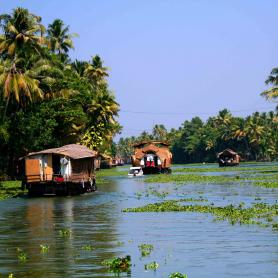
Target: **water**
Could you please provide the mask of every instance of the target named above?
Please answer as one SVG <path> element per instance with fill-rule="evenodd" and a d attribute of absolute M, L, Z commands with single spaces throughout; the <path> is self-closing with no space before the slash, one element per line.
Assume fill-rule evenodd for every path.
<path fill-rule="evenodd" d="M 81 196 L 58 198 L 23 198 L 11 199 L 0 202 L 0 273 L 6 278 L 10 272 L 16 277 L 114 277 L 114 273 L 109 273 L 101 264 L 102 260 L 117 256 L 131 255 L 133 265 L 130 273 L 121 274 L 121 277 L 168 277 L 171 272 L 179 272 L 186 273 L 189 278 L 200 278 L 205 277 L 222 278 L 243 277 L 278 278 L 278 233 L 270 229 L 252 225 L 248 226 L 232 225 L 225 222 L 213 222 L 213 217 L 208 214 L 170 212 L 166 213 L 121 213 L 122 208 L 139 206 L 147 203 L 161 201 L 158 197 L 152 196 L 144 197 L 146 190 L 151 186 L 170 192 L 167 198 L 171 199 L 175 197 L 197 198 L 201 196 L 218 205 L 224 205 L 230 203 L 236 204 L 244 201 L 247 205 L 252 203 L 258 195 L 263 202 L 274 203 L 278 198 L 278 189 L 271 189 L 255 187 L 249 184 L 243 185 L 188 185 L 182 186 L 177 189 L 171 184 L 145 184 L 142 178 L 113 177 L 108 184 L 99 187 L 99 192 Z M 142 243 L 154 244 L 154 249 L 150 256 L 141 258 L 138 246 Z M 144 265 L 154 261 L 159 263 L 158 271 L 145 271 Z M 18 253 L 17 248 L 21 248 L 27 255 L 27 262 L 19 262 L 17 257 Z M 59 232 L 62 229 L 71 229 L 71 237 L 62 237 Z M 40 248 L 41 244 L 50 246 L 49 253 L 42 254 Z M 91 251 L 86 251 L 81 248 L 89 243 L 96 248 Z M 142 196 L 139 200 L 136 196 L 136 192 L 141 192 Z M 227 173 L 217 173 L 222 176 Z"/>

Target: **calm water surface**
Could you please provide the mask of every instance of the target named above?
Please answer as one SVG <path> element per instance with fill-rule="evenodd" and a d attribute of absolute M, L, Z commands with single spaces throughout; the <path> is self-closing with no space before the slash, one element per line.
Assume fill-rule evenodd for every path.
<path fill-rule="evenodd" d="M 255 197 L 260 197 L 263 202 L 274 203 L 278 198 L 278 190 L 255 187 L 249 184 L 207 185 L 186 185 L 177 187 L 171 184 L 144 184 L 143 178 L 112 177 L 107 184 L 100 186 L 98 192 L 82 196 L 59 198 L 23 198 L 11 199 L 0 202 L 0 273 L 6 278 L 10 272 L 16 277 L 115 277 L 101 265 L 101 261 L 116 256 L 131 255 L 133 265 L 130 273 L 121 274 L 121 277 L 168 277 L 171 272 L 179 272 L 186 273 L 189 278 L 200 278 L 204 277 L 221 278 L 243 277 L 278 278 L 278 232 L 256 226 L 249 226 L 231 225 L 225 222 L 213 222 L 213 217 L 208 214 L 186 213 L 121 213 L 122 208 L 133 207 L 162 200 L 154 196 L 145 196 L 146 190 L 151 187 L 169 192 L 168 199 L 190 197 L 197 198 L 201 196 L 218 205 L 235 204 L 244 202 L 248 205 L 255 201 Z M 142 243 L 149 243 L 154 245 L 154 249 L 150 256 L 141 258 L 138 246 Z M 21 248 L 28 256 L 26 263 L 19 262 L 17 256 L 17 248 Z M 158 271 L 145 271 L 144 265 L 154 261 L 159 263 Z M 62 229 L 71 229 L 71 237 L 63 237 L 58 233 Z M 42 254 L 40 248 L 41 244 L 50 246 L 49 253 Z M 91 251 L 84 251 L 81 247 L 90 244 L 96 248 Z M 141 199 L 136 198 L 138 191 L 142 194 Z M 221 176 L 228 173 L 216 173 Z"/>

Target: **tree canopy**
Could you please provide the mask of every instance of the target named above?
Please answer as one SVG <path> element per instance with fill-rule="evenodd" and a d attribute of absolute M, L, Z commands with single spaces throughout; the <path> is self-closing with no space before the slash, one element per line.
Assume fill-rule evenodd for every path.
<path fill-rule="evenodd" d="M 70 33 L 70 28 L 60 19 L 56 19 L 46 28 L 41 22 L 41 18 L 22 8 L 16 8 L 9 14 L 0 15 L 0 127 L 0 174 L 5 172 L 12 176 L 16 173 L 16 167 L 18 158 L 31 151 L 60 146 L 69 143 L 81 143 L 103 152 L 111 152 L 113 136 L 120 131 L 121 127 L 118 122 L 118 112 L 120 107 L 114 95 L 109 88 L 108 81 L 108 69 L 99 55 L 92 56 L 91 60 L 87 61 L 71 60 L 69 50 L 74 48 L 73 39 L 77 35 Z"/>

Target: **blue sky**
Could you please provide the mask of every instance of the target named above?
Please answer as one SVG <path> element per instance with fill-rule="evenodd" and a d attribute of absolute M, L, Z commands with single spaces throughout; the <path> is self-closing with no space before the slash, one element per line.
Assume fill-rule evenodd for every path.
<path fill-rule="evenodd" d="M 68 1 L 49 0 L 45 1 L 31 0 L 14 0 L 4 1 L 0 0 L 0 13 L 9 13 L 14 8 L 19 6 L 28 8 L 32 12 L 41 16 L 45 25 L 60 17 L 69 26 L 71 31 L 80 34 L 75 40 L 75 49 L 71 54 L 72 58 L 89 60 L 91 55 L 99 54 L 110 69 L 109 84 L 121 106 L 120 122 L 124 127 L 122 136 L 136 135 L 145 130 L 150 130 L 154 124 L 163 124 L 168 128 L 180 126 L 184 120 L 199 116 L 203 119 L 216 114 L 220 109 L 227 108 L 237 115 L 245 116 L 255 111 L 269 111 L 275 104 L 267 102 L 258 94 L 266 88 L 264 82 L 273 67 L 278 66 L 277 51 L 278 47 L 277 22 L 278 1 L 264 0 L 227 1 L 175 0 L 142 0 L 138 1 L 126 0 L 90 0 Z"/>

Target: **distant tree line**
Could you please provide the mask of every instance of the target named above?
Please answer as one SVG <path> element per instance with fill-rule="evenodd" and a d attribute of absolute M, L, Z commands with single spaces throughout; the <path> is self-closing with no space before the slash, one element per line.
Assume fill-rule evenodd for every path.
<path fill-rule="evenodd" d="M 255 160 L 266 161 L 277 160 L 278 154 L 278 106 L 275 111 L 265 112 L 262 113 L 256 112 L 249 116 L 245 117 L 235 117 L 226 109 L 219 112 L 216 116 L 208 118 L 204 123 L 199 117 L 195 117 L 190 120 L 186 120 L 178 129 L 167 130 L 164 125 L 155 125 L 150 133 L 144 131 L 137 137 L 134 136 L 120 139 L 116 147 L 117 153 L 127 159 L 133 152 L 132 144 L 139 141 L 157 140 L 168 141 L 171 146 L 171 150 L 173 154 L 173 163 L 215 162 L 217 153 L 222 151 L 228 147 L 239 153 L 243 160 Z M 262 96 L 274 101 L 278 98 L 278 68 L 274 68 L 266 81 L 266 85 L 271 85 L 267 90 L 261 93 Z"/>
<path fill-rule="evenodd" d="M 119 105 L 109 88 L 107 80 L 108 72 L 101 58 L 97 55 L 92 57 L 90 61 L 71 60 L 68 53 L 73 47 L 73 38 L 77 35 L 69 33 L 69 26 L 66 26 L 62 20 L 57 19 L 46 27 L 41 23 L 41 18 L 31 13 L 25 8 L 16 8 L 9 14 L 0 14 L 0 135 L 0 175 L 5 173 L 13 177 L 16 173 L 17 160 L 29 152 L 71 143 L 82 143 L 90 148 L 108 152 L 111 148 L 113 136 L 119 132 L 121 128 L 117 120 Z"/>

